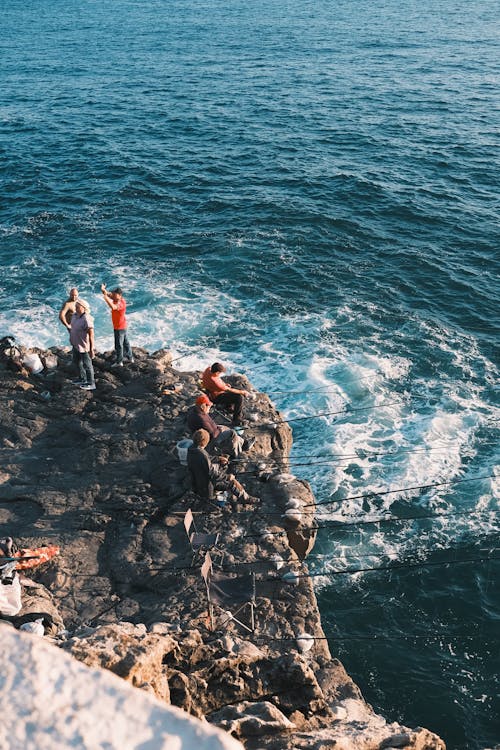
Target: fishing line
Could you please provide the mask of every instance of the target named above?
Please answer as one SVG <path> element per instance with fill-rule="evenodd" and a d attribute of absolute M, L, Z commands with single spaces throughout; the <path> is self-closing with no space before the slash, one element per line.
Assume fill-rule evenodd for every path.
<path fill-rule="evenodd" d="M 432 634 L 410 634 L 396 633 L 388 635 L 377 634 L 363 635 L 356 635 L 342 636 L 333 630 L 323 637 L 307 634 L 307 640 L 320 641 L 337 641 L 377 640 L 392 641 L 395 639 L 411 640 L 416 639 L 435 640 L 448 639 L 454 640 L 459 639 L 477 639 L 487 642 L 491 641 L 498 642 L 498 636 L 486 636 L 481 633 L 474 633 L 468 634 L 462 633 L 454 634 L 450 633 Z M 294 642 L 300 639 L 300 633 L 294 636 L 278 638 L 264 634 L 253 633 L 253 639 L 257 642 L 261 641 L 270 642 Z M 487 623 L 495 621 L 491 619 L 481 620 L 480 624 Z M 322 627 L 323 632 L 325 632 L 324 628 Z"/>
<path fill-rule="evenodd" d="M 317 414 L 296 417 L 292 417 L 287 419 L 283 419 L 279 415 L 275 421 L 266 423 L 252 423 L 251 425 L 247 425 L 247 429 L 258 429 L 268 427 L 275 428 L 282 424 L 287 424 L 291 422 L 304 421 L 328 416 L 339 415 L 347 416 L 353 413 L 359 412 L 363 412 L 400 404 L 407 405 L 407 401 L 399 400 L 400 401 L 388 402 L 368 407 L 352 407 L 347 404 L 343 410 L 315 413 Z"/>
<path fill-rule="evenodd" d="M 381 370 L 376 370 L 368 375 L 361 377 L 351 379 L 340 384 L 331 384 L 316 388 L 311 388 L 303 390 L 272 390 L 258 391 L 259 393 L 263 393 L 264 395 L 277 394 L 291 395 L 292 394 L 304 394 L 341 390 L 345 385 L 354 384 L 374 377 L 374 375 L 382 375 L 385 380 L 388 379 Z"/>
<path fill-rule="evenodd" d="M 343 519 L 323 519 L 315 526 L 306 527 L 307 531 L 337 528 L 354 527 L 365 525 L 373 525 L 387 523 L 402 523 L 415 520 L 431 520 L 466 515 L 471 516 L 496 514 L 500 513 L 500 508 L 493 508 L 489 509 L 474 509 L 432 514 L 408 516 L 386 516 L 375 519 L 362 519 L 350 517 Z M 114 523 L 120 519 L 110 516 L 109 512 L 96 510 L 81 511 L 81 513 L 91 515 L 90 522 L 95 518 L 103 517 L 109 519 L 106 525 Z M 99 532 L 99 530 L 81 528 L 61 532 L 51 531 L 45 532 L 40 529 L 41 533 L 28 536 L 25 538 L 35 538 L 39 536 L 71 534 L 75 531 L 94 531 Z M 38 523 L 50 522 L 64 519 L 58 514 L 57 516 L 46 516 L 38 519 Z M 192 511 L 193 515 L 206 516 L 220 509 L 216 506 L 212 509 L 197 511 Z M 179 511 L 168 514 L 162 514 L 162 518 L 180 518 L 184 516 L 186 511 Z M 242 511 L 232 511 L 230 516 L 254 514 L 256 510 L 244 510 Z M 284 513 L 279 512 L 273 513 L 259 513 L 259 517 L 283 517 Z M 240 539 L 262 537 L 262 533 L 241 536 Z M 285 528 L 275 532 L 267 532 L 271 534 L 287 534 Z M 156 508 L 155 513 L 159 513 L 159 508 Z M 132 519 L 130 523 L 136 525 Z"/>
<path fill-rule="evenodd" d="M 500 557 L 488 556 L 486 557 L 466 558 L 441 561 L 412 561 L 404 562 L 398 565 L 361 567 L 338 570 L 327 570 L 304 573 L 293 571 L 294 579 L 289 581 L 278 575 L 260 579 L 256 581 L 265 582 L 282 583 L 283 585 L 290 586 L 300 579 L 310 579 L 340 575 L 353 575 L 366 572 L 386 572 L 424 567 L 448 566 L 496 561 L 500 561 Z M 141 577 L 149 571 L 158 573 L 163 572 L 174 574 L 181 572 L 197 572 L 201 567 L 191 565 L 179 566 L 151 566 L 144 562 L 146 569 L 139 569 L 135 571 L 135 577 Z M 231 573 L 242 567 L 249 565 L 268 564 L 273 565 L 273 560 L 263 560 L 237 563 L 228 568 L 221 567 L 216 569 L 224 573 Z M 95 578 L 108 580 L 108 575 L 74 573 L 62 570 L 59 572 L 64 573 L 72 578 Z M 439 552 L 453 551 L 453 547 L 441 550 Z M 498 547 L 493 547 L 488 552 L 498 551 Z"/>
<path fill-rule="evenodd" d="M 314 526 L 306 527 L 304 531 L 333 530 L 344 530 L 345 527 L 356 527 L 366 525 L 373 525 L 385 523 L 404 523 L 408 521 L 432 520 L 463 515 L 472 516 L 486 514 L 490 515 L 499 513 L 500 509 L 491 509 L 493 510 L 464 511 L 460 511 L 443 514 L 420 516 L 398 517 L 389 517 L 373 520 L 357 520 L 344 522 L 333 519 L 325 519 L 325 522 Z M 282 536 L 288 533 L 284 528 L 277 531 L 266 530 L 258 533 L 239 536 L 238 539 L 260 539 L 264 534 L 274 536 Z M 498 533 L 496 529 L 491 533 Z"/>
<path fill-rule="evenodd" d="M 374 462 L 370 460 L 370 456 L 363 457 L 350 455 L 346 455 L 342 458 L 332 459 L 322 461 L 304 462 L 284 462 L 281 466 L 281 470 L 279 465 L 275 468 L 280 472 L 285 468 L 309 468 L 319 466 L 328 466 L 335 465 L 335 469 L 339 469 L 350 468 L 355 461 L 357 468 L 372 468 Z M 260 476 L 257 472 L 266 473 L 266 469 L 244 469 L 237 472 L 238 476 L 248 475 L 255 476 Z M 336 463 L 342 460 L 350 461 L 349 463 L 343 464 Z M 245 462 L 248 463 L 249 459 L 239 459 L 241 463 Z M 233 459 L 230 459 L 230 463 L 233 464 Z M 446 452 L 444 449 L 440 452 Z M 279 473 L 276 475 L 279 479 Z"/>
<path fill-rule="evenodd" d="M 399 565 L 366 567 L 362 568 L 339 570 L 331 570 L 304 574 L 298 573 L 294 575 L 299 579 L 303 578 L 309 579 L 334 575 L 352 575 L 365 572 L 390 571 L 405 569 L 411 569 L 421 567 L 430 567 L 448 565 L 456 565 L 494 561 L 500 561 L 500 557 L 488 557 L 479 558 L 466 558 L 457 560 L 439 561 L 419 561 L 403 563 Z M 281 578 L 273 577 L 266 580 L 273 581 L 282 580 Z"/>
<path fill-rule="evenodd" d="M 171 360 L 171 365 L 175 362 L 180 361 L 178 360 L 192 356 L 194 356 L 193 357 L 205 351 L 209 346 L 207 343 L 205 346 L 193 352 L 192 351 L 186 354 L 183 354 Z"/>
<path fill-rule="evenodd" d="M 470 448 L 470 446 L 462 443 L 455 442 L 445 445 L 432 448 L 406 448 L 402 447 L 394 450 L 382 451 L 378 451 L 361 448 L 358 449 L 359 452 L 355 454 L 330 454 L 340 460 L 347 458 L 358 458 L 362 460 L 366 458 L 380 456 L 384 457 L 393 455 L 408 454 L 438 452 L 448 452 L 450 448 L 457 447 L 463 447 Z M 263 461 L 267 460 L 271 463 L 274 459 L 278 462 L 283 461 L 287 461 L 290 463 L 295 463 L 296 459 L 301 459 L 320 458 L 325 459 L 329 457 L 322 454 L 312 454 L 308 455 L 304 454 L 286 459 L 279 457 L 276 459 L 268 458 L 264 458 Z M 491 442 L 483 442 L 478 447 L 485 445 L 498 445 L 496 440 Z"/>
<path fill-rule="evenodd" d="M 377 451 L 359 448 L 358 453 L 306 454 L 300 454 L 295 456 L 259 457 L 252 458 L 248 457 L 231 458 L 231 463 L 241 462 L 258 461 L 259 463 L 280 464 L 296 464 L 297 460 L 324 459 L 323 463 L 331 461 L 333 463 L 340 460 L 353 459 L 363 460 L 367 458 L 379 456 L 389 456 L 403 454 L 438 452 L 448 452 L 450 448 L 457 446 L 461 448 L 461 444 L 456 442 L 434 448 L 401 448 L 393 450 L 383 451 Z M 303 463 L 305 464 L 298 464 L 302 466 L 316 465 Z M 480 445 L 485 445 L 488 443 L 483 443 Z M 490 444 L 498 444 L 495 442 Z M 359 455 L 363 453 L 367 455 Z"/>
<path fill-rule="evenodd" d="M 347 518 L 345 522 L 341 520 L 333 519 L 323 519 L 318 526 L 310 528 L 321 529 L 326 529 L 331 528 L 330 524 L 343 528 L 345 527 L 367 525 L 395 522 L 404 522 L 414 520 L 431 520 L 450 517 L 454 517 L 463 515 L 472 516 L 480 514 L 486 514 L 499 513 L 500 509 L 493 509 L 458 511 L 440 514 L 416 516 L 397 516 L 385 517 L 377 519 L 367 520 L 356 520 Z"/>
<path fill-rule="evenodd" d="M 313 508 L 324 505 L 339 504 L 352 500 L 359 499 L 368 499 L 411 490 L 422 489 L 430 489 L 437 487 L 483 480 L 484 479 L 495 478 L 496 474 L 491 474 L 472 478 L 449 480 L 423 485 L 407 487 L 402 487 L 390 490 L 377 492 L 375 491 L 365 494 L 350 496 L 336 500 L 320 501 L 313 503 L 302 504 L 301 508 Z M 276 513 L 267 512 L 260 514 L 266 516 L 280 516 L 284 514 L 277 512 Z M 255 509 L 245 511 L 237 511 L 232 513 L 244 514 L 254 513 Z M 244 473 L 241 472 L 237 475 L 239 476 Z"/>
<path fill-rule="evenodd" d="M 319 501 L 315 503 L 306 504 L 301 507 L 313 507 L 335 503 L 341 503 L 348 500 L 361 499 L 384 496 L 390 494 L 412 490 L 428 489 L 453 484 L 457 484 L 475 481 L 479 481 L 490 478 L 495 478 L 495 474 L 491 474 L 477 477 L 465 479 L 451 480 L 424 485 L 414 486 L 378 492 L 376 491 L 370 493 L 353 496 L 349 496 L 341 499 L 324 501 Z"/>
<path fill-rule="evenodd" d="M 481 537 L 475 537 L 474 542 L 479 546 L 474 550 L 474 544 L 469 545 L 458 542 L 445 547 L 440 547 L 436 545 L 427 547 L 422 547 L 418 550 L 420 554 L 439 554 L 445 552 L 458 552 L 463 550 L 468 547 L 479 553 L 491 553 L 499 550 L 499 547 L 482 547 L 482 541 L 486 543 L 490 535 L 486 534 L 481 542 Z M 378 550 L 370 553 L 357 553 L 354 551 L 343 556 L 337 553 L 334 558 L 346 564 L 348 560 L 358 560 L 374 558 L 379 561 L 387 558 L 391 560 L 396 559 L 403 556 L 403 550 L 400 552 L 386 552 L 382 550 Z M 304 563 L 327 560 L 331 557 L 327 554 L 318 552 L 308 555 Z M 500 540 L 495 532 L 491 541 L 495 543 Z M 411 537 L 411 543 L 417 539 L 415 535 Z M 293 565 L 293 560 L 289 560 L 288 564 Z"/>

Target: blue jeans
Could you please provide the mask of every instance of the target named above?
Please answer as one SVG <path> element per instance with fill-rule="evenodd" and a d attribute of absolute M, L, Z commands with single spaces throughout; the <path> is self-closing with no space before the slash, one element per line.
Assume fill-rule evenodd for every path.
<path fill-rule="evenodd" d="M 80 352 L 74 348 L 72 349 L 73 362 L 78 368 L 81 381 L 91 385 L 95 385 L 93 364 L 89 352 Z"/>
<path fill-rule="evenodd" d="M 115 352 L 116 356 L 116 362 L 120 363 L 123 361 L 124 353 L 126 358 L 131 360 L 133 356 L 131 347 L 128 338 L 126 329 L 118 330 L 115 329 L 114 332 Z"/>

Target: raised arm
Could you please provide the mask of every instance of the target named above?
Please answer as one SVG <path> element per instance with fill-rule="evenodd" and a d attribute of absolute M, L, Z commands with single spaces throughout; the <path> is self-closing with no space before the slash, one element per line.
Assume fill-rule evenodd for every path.
<path fill-rule="evenodd" d="M 117 310 L 119 306 L 115 303 L 114 303 L 110 294 L 106 289 L 106 285 L 102 283 L 101 288 L 101 292 L 102 290 L 104 300 L 111 310 Z"/>

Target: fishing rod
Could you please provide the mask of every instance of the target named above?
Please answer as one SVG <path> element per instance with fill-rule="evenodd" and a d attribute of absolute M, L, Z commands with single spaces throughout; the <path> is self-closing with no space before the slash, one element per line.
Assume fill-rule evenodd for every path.
<path fill-rule="evenodd" d="M 185 354 L 183 354 L 171 360 L 171 365 L 175 362 L 188 357 L 193 356 L 193 357 L 207 350 L 208 345 L 207 344 L 201 348 L 194 351 L 195 352 L 191 351 Z"/>

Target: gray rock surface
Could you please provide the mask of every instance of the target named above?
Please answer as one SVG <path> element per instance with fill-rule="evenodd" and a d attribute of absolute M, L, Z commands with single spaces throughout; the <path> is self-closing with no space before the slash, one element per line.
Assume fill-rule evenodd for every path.
<path fill-rule="evenodd" d="M 30 578 L 40 586 L 36 603 L 30 603 L 27 586 L 21 620 L 47 614 L 46 635 L 57 635 L 60 646 L 86 665 L 105 668 L 158 698 L 237 733 L 248 748 L 335 748 L 367 750 L 404 739 L 407 748 L 442 749 L 444 743 L 432 733 L 388 724 L 365 704 L 359 690 L 329 651 L 305 559 L 315 541 L 314 498 L 308 484 L 290 474 L 287 462 L 292 440 L 291 431 L 265 394 L 255 392 L 245 378 L 236 375 L 234 382 L 253 391 L 247 406 L 249 421 L 245 436 L 256 438 L 255 446 L 231 467 L 255 500 L 250 504 L 235 503 L 222 509 L 198 500 L 189 490 L 186 468 L 179 463 L 175 445 L 187 435 L 185 412 L 199 392 L 199 373 L 176 372 L 166 350 L 152 354 L 134 348 L 135 364 L 112 370 L 108 354 L 95 359 L 97 389 L 93 392 L 82 391 L 71 384 L 73 373 L 68 352 L 54 348 L 58 366 L 32 377 L 0 360 L 0 523 L 21 547 L 60 543 L 60 556 L 31 572 Z M 200 573 L 202 555 L 193 556 L 183 525 L 183 514 L 191 507 L 199 531 L 220 532 L 219 550 L 213 552 L 214 567 L 236 577 L 252 570 L 256 577 L 255 633 L 250 633 L 223 614 L 217 617 L 212 631 L 204 582 Z M 284 515 L 291 502 L 300 512 L 300 519 Z M 295 571 L 301 574 L 289 583 L 283 577 Z M 249 626 L 249 610 L 242 612 L 241 620 Z"/>
<path fill-rule="evenodd" d="M 137 691 L 107 671 L 90 669 L 39 637 L 12 630 L 0 624 L 0 694 L 2 698 L 2 720 L 0 724 L 0 747 L 4 750 L 104 750 L 209 750 L 243 750 L 240 743 L 206 722 L 202 722 L 142 691 Z"/>

